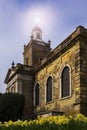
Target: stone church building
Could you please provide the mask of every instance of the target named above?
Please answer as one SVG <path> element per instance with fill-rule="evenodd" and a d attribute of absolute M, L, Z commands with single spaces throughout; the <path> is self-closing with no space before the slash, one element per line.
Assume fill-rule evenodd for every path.
<path fill-rule="evenodd" d="M 87 117 L 87 29 L 82 26 L 78 26 L 75 31 L 71 34 L 53 50 L 50 47 L 51 42 L 45 43 L 42 39 L 42 31 L 40 27 L 36 26 L 32 31 L 31 38 L 28 44 L 24 46 L 24 50 L 23 55 L 24 63 L 22 64 L 18 63 L 17 65 L 12 64 L 11 68 L 9 68 L 4 81 L 7 85 L 6 92 L 9 92 L 23 94 L 25 97 L 25 103 L 24 114 L 25 118 L 32 117 L 33 115 L 40 116 L 59 115 L 63 114 L 68 115 L 74 115 L 77 113 L 81 113 L 86 115 Z"/>

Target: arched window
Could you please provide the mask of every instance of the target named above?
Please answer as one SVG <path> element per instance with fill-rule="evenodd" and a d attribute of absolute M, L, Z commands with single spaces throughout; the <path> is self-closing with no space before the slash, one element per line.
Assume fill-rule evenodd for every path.
<path fill-rule="evenodd" d="M 35 106 L 38 105 L 39 105 L 39 84 L 37 83 L 35 87 Z"/>
<path fill-rule="evenodd" d="M 50 75 L 47 80 L 46 87 L 46 102 L 48 102 L 52 101 L 52 77 Z"/>
<path fill-rule="evenodd" d="M 63 69 L 62 73 L 61 82 L 61 98 L 66 97 L 70 95 L 70 76 L 69 67 L 67 66 Z"/>

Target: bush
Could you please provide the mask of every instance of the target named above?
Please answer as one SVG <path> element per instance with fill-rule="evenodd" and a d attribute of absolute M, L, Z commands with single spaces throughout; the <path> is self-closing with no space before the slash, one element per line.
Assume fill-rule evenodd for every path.
<path fill-rule="evenodd" d="M 10 120 L 15 121 L 19 119 L 21 119 L 23 112 L 25 101 L 25 100 L 24 96 L 16 93 L 12 94 L 14 93 L 3 93 L 5 94 L 0 94 L 0 121 L 4 122 L 5 121 L 9 121 Z"/>

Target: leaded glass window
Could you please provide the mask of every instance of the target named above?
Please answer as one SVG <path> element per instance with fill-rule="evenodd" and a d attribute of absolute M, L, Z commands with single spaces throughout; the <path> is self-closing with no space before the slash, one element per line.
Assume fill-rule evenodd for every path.
<path fill-rule="evenodd" d="M 35 87 L 35 106 L 38 105 L 39 105 L 39 84 L 37 83 Z"/>
<path fill-rule="evenodd" d="M 50 75 L 48 79 L 47 78 L 46 91 L 46 101 L 48 102 L 52 101 L 52 77 Z"/>
<path fill-rule="evenodd" d="M 63 69 L 62 74 L 62 75 L 61 79 L 62 77 L 61 82 L 61 97 L 65 97 L 70 95 L 70 78 L 69 67 L 67 66 Z"/>

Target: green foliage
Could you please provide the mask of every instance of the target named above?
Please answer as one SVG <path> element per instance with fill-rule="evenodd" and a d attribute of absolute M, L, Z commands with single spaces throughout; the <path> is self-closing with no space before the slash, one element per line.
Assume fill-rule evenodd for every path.
<path fill-rule="evenodd" d="M 72 116 L 67 117 L 63 116 L 52 116 L 44 118 L 38 118 L 38 120 L 28 121 L 27 120 L 23 121 L 19 120 L 14 122 L 13 121 L 5 122 L 4 124 L 0 123 L 0 130 L 87 130 L 87 118 L 84 116 L 80 114 L 75 118 L 71 117 Z"/>
<path fill-rule="evenodd" d="M 2 121 L 2 122 L 11 120 L 15 121 L 19 119 L 21 119 L 23 112 L 23 110 L 25 102 L 24 96 L 16 93 L 3 93 L 5 94 L 0 94 L 0 121 Z"/>

